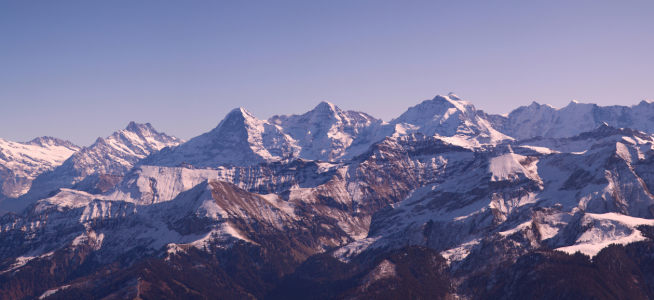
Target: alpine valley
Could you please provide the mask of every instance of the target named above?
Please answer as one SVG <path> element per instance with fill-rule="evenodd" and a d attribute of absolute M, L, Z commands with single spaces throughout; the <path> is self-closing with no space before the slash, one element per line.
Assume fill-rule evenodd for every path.
<path fill-rule="evenodd" d="M 212 130 L 186 141 L 158 132 L 149 124 L 131 124 L 85 148 L 49 136 L 22 143 L 0 140 L 0 299 L 654 299 L 654 108 L 654 102 L 643 101 L 633 106 L 602 106 L 574 102 L 561 109 L 535 103 L 502 115 L 489 115 L 451 93 L 415 105 L 388 123 L 362 112 L 344 111 L 325 101 L 306 114 L 276 116 L 263 121 L 241 107 L 233 110 Z"/>

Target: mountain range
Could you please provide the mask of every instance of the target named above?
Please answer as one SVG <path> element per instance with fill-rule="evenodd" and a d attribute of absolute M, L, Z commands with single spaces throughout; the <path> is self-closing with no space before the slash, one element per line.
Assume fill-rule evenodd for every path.
<path fill-rule="evenodd" d="M 158 132 L 149 124 L 130 123 L 126 128 L 83 148 L 48 136 L 21 144 L 0 139 L 0 179 L 2 186 L 0 228 L 0 299 L 181 299 L 615 299 L 646 299 L 654 297 L 654 194 L 654 103 L 645 101 L 633 106 L 602 106 L 574 102 L 561 109 L 535 103 L 502 115 L 487 114 L 452 93 L 416 104 L 388 123 L 362 112 L 344 111 L 325 101 L 303 115 L 278 115 L 263 121 L 241 107 L 233 110 L 212 130 L 186 141 Z"/>

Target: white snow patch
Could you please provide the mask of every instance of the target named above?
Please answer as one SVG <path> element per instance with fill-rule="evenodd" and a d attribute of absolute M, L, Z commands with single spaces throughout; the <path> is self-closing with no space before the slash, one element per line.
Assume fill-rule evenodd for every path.
<path fill-rule="evenodd" d="M 461 244 L 456 247 L 443 251 L 440 253 L 447 261 L 449 265 L 453 262 L 460 261 L 466 258 L 470 253 L 473 248 L 480 243 L 481 239 L 477 238 L 478 239 L 473 239 L 468 241 Z"/>
<path fill-rule="evenodd" d="M 518 147 L 522 148 L 529 149 L 541 154 L 548 155 L 546 154 L 556 153 L 560 153 L 557 151 L 555 151 L 551 149 L 544 147 L 532 146 L 525 145 L 521 146 Z"/>
<path fill-rule="evenodd" d="M 647 239 L 635 227 L 639 225 L 647 225 L 654 226 L 654 220 L 649 220 L 627 216 L 615 213 L 595 214 L 588 213 L 584 216 L 589 219 L 585 222 L 594 222 L 593 228 L 582 234 L 577 240 L 575 245 L 557 248 L 556 250 L 563 251 L 572 254 L 578 251 L 593 257 L 603 249 L 611 244 L 620 244 L 624 245 L 634 242 L 641 241 Z"/>
<path fill-rule="evenodd" d="M 10 266 L 7 270 L 0 272 L 0 274 L 4 274 L 5 273 L 22 267 L 26 264 L 31 260 L 37 258 L 35 257 L 25 256 L 21 256 L 16 258 L 16 262 Z"/>
<path fill-rule="evenodd" d="M 50 296 L 54 294 L 60 290 L 66 289 L 66 288 L 70 287 L 70 285 L 66 285 L 53 289 L 49 290 L 43 293 L 39 298 L 39 299 L 43 299 Z"/>
<path fill-rule="evenodd" d="M 519 179 L 518 174 L 525 174 L 527 173 L 524 167 L 520 164 L 519 159 L 524 159 L 524 157 L 513 153 L 509 153 L 500 156 L 491 158 L 488 170 L 492 175 L 491 181 L 515 180 Z"/>
<path fill-rule="evenodd" d="M 513 234 L 522 230 L 529 226 L 532 222 L 531 220 L 520 224 L 514 228 L 506 231 L 500 232 L 498 233 L 503 236 L 507 236 Z"/>

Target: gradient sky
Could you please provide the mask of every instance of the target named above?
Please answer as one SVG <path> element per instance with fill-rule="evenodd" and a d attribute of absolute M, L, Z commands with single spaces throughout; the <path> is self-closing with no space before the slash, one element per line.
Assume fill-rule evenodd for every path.
<path fill-rule="evenodd" d="M 0 1 L 0 138 L 21 142 L 47 134 L 85 146 L 126 126 L 129 121 L 150 122 L 158 130 L 187 140 L 215 127 L 232 108 L 244 107 L 263 120 L 277 114 L 304 113 L 322 101 L 330 101 L 342 109 L 363 111 L 387 121 L 398 116 L 409 107 L 438 94 L 453 92 L 489 113 L 505 113 L 534 101 L 562 108 L 573 99 L 587 103 L 631 105 L 654 97 L 654 1 L 246 1 Z"/>

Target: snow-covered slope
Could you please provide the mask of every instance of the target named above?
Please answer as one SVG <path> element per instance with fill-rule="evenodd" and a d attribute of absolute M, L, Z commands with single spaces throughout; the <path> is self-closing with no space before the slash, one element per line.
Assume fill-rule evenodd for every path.
<path fill-rule="evenodd" d="M 595 104 L 587 104 L 573 101 L 564 108 L 556 108 L 549 105 L 542 105 L 534 102 L 530 105 L 517 108 L 506 116 L 495 115 L 486 117 L 493 126 L 501 132 L 514 138 L 521 139 L 539 136 L 556 138 L 563 137 L 569 137 L 592 130 L 603 123 L 619 128 L 629 128 L 652 134 L 654 130 L 654 121 L 652 117 L 654 113 L 654 101 L 641 101 L 638 105 L 628 106 L 599 106 Z"/>
<path fill-rule="evenodd" d="M 184 142 L 179 139 L 156 131 L 149 123 L 141 124 L 130 122 L 125 129 L 115 132 L 107 138 L 98 138 L 94 144 L 84 148 L 63 163 L 61 169 L 75 170 L 77 174 L 75 181 L 78 181 L 89 175 L 97 173 L 102 174 L 114 174 L 121 175 L 129 171 L 136 162 L 144 158 L 150 154 L 158 151 L 165 147 L 172 146 L 176 146 Z"/>
<path fill-rule="evenodd" d="M 286 135 L 280 127 L 259 119 L 243 108 L 238 108 L 233 110 L 221 121 L 217 127 L 210 131 L 192 139 L 180 146 L 172 149 L 166 149 L 141 162 L 142 164 L 174 167 L 187 164 L 197 167 L 216 167 L 227 164 L 245 166 L 265 162 L 273 161 L 297 154 L 300 150 L 293 139 Z"/>
<path fill-rule="evenodd" d="M 404 113 L 389 123 L 394 129 L 393 136 L 400 136 L 415 132 L 419 132 L 427 136 L 431 136 L 436 134 L 450 138 L 449 140 L 463 146 L 469 146 L 476 147 L 483 144 L 496 144 L 505 141 L 512 140 L 512 138 L 501 133 L 494 129 L 488 121 L 478 116 L 476 109 L 470 102 L 461 100 L 455 94 L 451 93 L 445 97 L 440 95 L 431 100 L 426 100 L 419 104 L 410 108 Z"/>
<path fill-rule="evenodd" d="M 492 127 L 488 121 L 480 117 L 471 103 L 460 100 L 454 93 L 447 96 L 439 96 L 410 108 L 404 114 L 388 123 L 381 121 L 361 112 L 344 111 L 329 102 L 322 102 L 316 108 L 302 115 L 290 115 L 275 116 L 266 121 L 257 118 L 243 108 L 234 109 L 211 131 L 194 138 L 180 147 L 167 149 L 143 160 L 140 164 L 172 167 L 188 165 L 199 168 L 214 168 L 227 165 L 246 166 L 264 162 L 279 161 L 289 157 L 298 157 L 303 159 L 335 162 L 350 159 L 367 150 L 372 144 L 390 136 L 399 137 L 418 132 L 428 136 L 439 135 L 447 138 L 450 143 L 468 147 L 478 147 L 482 145 L 493 145 L 512 140 Z"/>
<path fill-rule="evenodd" d="M 81 149 L 70 142 L 50 137 L 40 137 L 28 142 L 23 143 L 11 142 L 0 138 L 0 194 L 9 197 L 17 197 L 27 192 L 31 186 L 31 182 L 35 177 L 44 172 L 49 171 L 60 165 L 75 152 Z"/>
<path fill-rule="evenodd" d="M 302 115 L 289 115 L 275 116 L 269 119 L 269 123 L 278 125 L 293 138 L 302 149 L 298 155 L 300 158 L 307 159 L 329 161 L 352 157 L 367 149 L 373 140 L 382 122 L 362 112 L 350 111 L 343 111 L 330 102 L 321 102 L 316 108 Z"/>
<path fill-rule="evenodd" d="M 630 217 L 622 214 L 614 213 L 595 214 L 589 213 L 572 216 L 568 226 L 564 227 L 549 243 L 558 250 L 573 254 L 578 251 L 592 257 L 611 244 L 626 244 L 647 239 L 637 227 L 643 225 L 654 226 L 654 220 Z M 570 245 L 570 241 L 575 241 Z"/>
<path fill-rule="evenodd" d="M 160 153 L 143 161 L 142 164 L 174 167 L 187 164 L 202 168 L 226 165 L 246 166 L 264 162 L 278 161 L 290 157 L 296 157 L 313 160 L 334 161 L 347 157 L 351 157 L 365 150 L 370 144 L 376 130 L 381 122 L 363 113 L 351 111 L 344 112 L 331 103 L 322 102 L 314 109 L 302 115 L 276 116 L 267 121 L 258 119 L 244 108 L 233 109 L 216 128 L 191 140 L 183 145 L 174 149 L 167 149 Z"/>
<path fill-rule="evenodd" d="M 183 142 L 179 139 L 156 131 L 149 123 L 141 124 L 130 122 L 126 128 L 116 132 L 106 138 L 98 138 L 95 143 L 76 152 L 67 159 L 59 166 L 41 174 L 35 178 L 29 191 L 16 200 L 8 201 L 0 205 L 4 210 L 17 211 L 25 207 L 29 204 L 45 196 L 52 191 L 59 188 L 69 188 L 91 176 L 87 181 L 93 181 L 104 175 L 122 176 L 131 169 L 136 162 L 150 154 L 168 146 L 176 146 Z"/>

